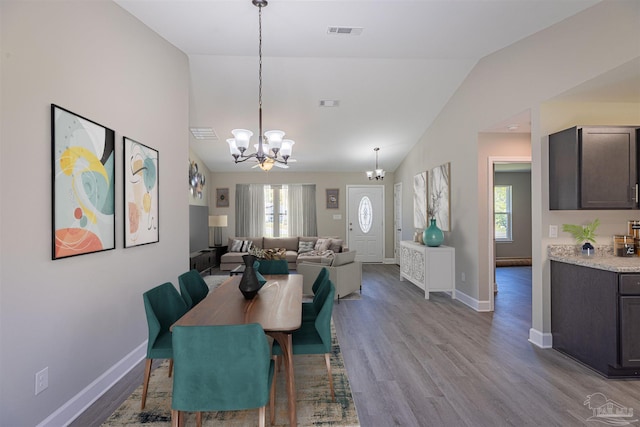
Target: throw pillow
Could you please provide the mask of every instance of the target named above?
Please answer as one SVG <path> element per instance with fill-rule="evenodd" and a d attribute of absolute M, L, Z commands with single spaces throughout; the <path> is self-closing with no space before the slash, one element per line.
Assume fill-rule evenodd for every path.
<path fill-rule="evenodd" d="M 310 252 L 315 249 L 314 248 L 314 242 L 308 241 L 309 242 L 301 241 L 299 243 L 298 249 L 298 253 L 300 254 L 308 252 Z"/>
<path fill-rule="evenodd" d="M 234 239 L 231 246 L 229 250 L 229 252 L 247 252 L 251 249 L 252 243 L 250 240 L 240 240 Z"/>
<path fill-rule="evenodd" d="M 272 249 L 265 249 L 264 252 L 264 259 L 269 260 L 273 260 L 286 259 L 286 249 L 284 248 L 274 248 Z"/>
<path fill-rule="evenodd" d="M 316 242 L 314 249 L 315 250 L 320 252 L 325 251 L 329 249 L 330 241 L 330 239 L 326 238 L 319 238 Z"/>
<path fill-rule="evenodd" d="M 329 249 L 336 253 L 338 253 L 342 251 L 343 240 L 339 239 L 331 238 L 330 241 Z"/>

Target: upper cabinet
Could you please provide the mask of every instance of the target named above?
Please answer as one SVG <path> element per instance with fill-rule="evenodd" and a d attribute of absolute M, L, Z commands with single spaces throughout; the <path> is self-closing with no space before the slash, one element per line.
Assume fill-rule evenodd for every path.
<path fill-rule="evenodd" d="M 584 126 L 571 128 L 549 135 L 549 206 L 551 210 L 608 209 L 632 209 L 638 207 L 637 193 L 638 173 L 637 144 L 637 127 L 607 127 Z"/>

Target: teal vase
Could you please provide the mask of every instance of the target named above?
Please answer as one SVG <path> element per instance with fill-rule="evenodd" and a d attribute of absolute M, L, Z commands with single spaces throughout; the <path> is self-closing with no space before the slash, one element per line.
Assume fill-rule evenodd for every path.
<path fill-rule="evenodd" d="M 438 228 L 436 224 L 436 219 L 432 218 L 430 221 L 430 226 L 424 230 L 423 235 L 423 240 L 424 244 L 430 247 L 436 247 L 441 245 L 444 239 L 444 235 L 441 229 Z"/>

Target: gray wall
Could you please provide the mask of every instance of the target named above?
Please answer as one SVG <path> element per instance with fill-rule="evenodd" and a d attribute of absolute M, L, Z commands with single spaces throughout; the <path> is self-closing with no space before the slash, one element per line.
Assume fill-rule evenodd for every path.
<path fill-rule="evenodd" d="M 176 279 L 188 266 L 188 207 L 187 192 L 189 80 L 187 57 L 114 3 L 106 1 L 4 1 L 0 3 L 1 56 L 0 177 L 0 426 L 34 426 L 52 415 L 48 425 L 59 426 L 68 414 L 88 403 L 77 397 L 85 391 L 107 386 L 122 359 L 141 360 L 148 335 L 141 293 L 152 287 Z M 51 102 L 113 129 L 116 133 L 116 172 L 115 179 L 116 250 L 51 261 Z M 126 136 L 159 150 L 159 243 L 123 249 L 122 137 Z M 49 368 L 49 388 L 34 396 L 34 374 L 45 367 Z"/>
<path fill-rule="evenodd" d="M 494 175 L 494 185 L 512 185 L 512 242 L 496 242 L 496 250 L 495 254 L 496 258 L 531 258 L 532 251 L 531 214 L 531 172 L 496 172 Z"/>

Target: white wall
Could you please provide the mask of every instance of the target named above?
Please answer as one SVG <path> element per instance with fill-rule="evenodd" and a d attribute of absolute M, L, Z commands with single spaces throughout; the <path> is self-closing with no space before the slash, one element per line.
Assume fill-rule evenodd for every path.
<path fill-rule="evenodd" d="M 432 168 L 444 162 L 451 162 L 452 229 L 446 237 L 446 244 L 456 247 L 456 288 L 481 304 L 487 298 L 481 292 L 489 289 L 489 274 L 479 274 L 481 265 L 485 263 L 486 247 L 480 244 L 481 236 L 487 235 L 486 209 L 481 209 L 482 201 L 486 200 L 486 193 L 479 193 L 478 182 L 482 179 L 478 164 L 478 134 L 503 120 L 527 109 L 531 110 L 532 126 L 532 200 L 536 210 L 532 213 L 533 243 L 533 328 L 540 333 L 550 332 L 549 316 L 545 311 L 549 304 L 548 284 L 543 284 L 543 265 L 547 243 L 543 238 L 543 221 L 547 214 L 544 202 L 547 192 L 543 166 L 546 158 L 542 143 L 549 126 L 541 127 L 540 104 L 573 87 L 622 65 L 640 56 L 640 3 L 636 0 L 602 2 L 549 28 L 482 59 L 472 71 L 432 125 L 396 171 L 396 182 L 404 181 L 403 208 L 406 223 L 413 202 L 409 195 L 411 179 L 415 173 Z M 466 273 L 466 282 L 462 282 L 459 275 L 463 268 Z M 403 239 L 411 239 L 412 234 L 404 230 Z"/>
<path fill-rule="evenodd" d="M 166 281 L 177 282 L 177 275 L 188 268 L 188 204 L 186 186 L 188 155 L 188 62 L 186 56 L 111 2 L 64 1 L 0 1 L 1 54 L 0 185 L 2 203 L 0 216 L 0 426 L 34 426 L 64 406 L 67 412 L 84 403 L 74 400 L 82 390 L 133 351 L 138 359 L 144 354 L 147 329 L 141 293 Z M 51 261 L 51 102 L 112 128 L 116 133 L 116 250 Z M 159 151 L 159 243 L 123 249 L 122 137 L 126 135 Z M 34 374 L 46 366 L 49 370 L 49 388 L 35 397 Z M 49 424 L 60 425 L 67 414 Z"/>

